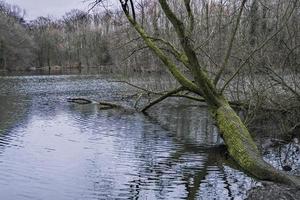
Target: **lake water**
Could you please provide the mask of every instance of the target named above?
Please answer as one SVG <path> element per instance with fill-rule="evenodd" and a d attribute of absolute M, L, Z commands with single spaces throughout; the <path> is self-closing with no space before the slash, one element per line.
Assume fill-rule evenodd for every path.
<path fill-rule="evenodd" d="M 96 104 L 79 105 L 66 102 L 68 97 L 85 97 L 89 99 L 111 101 L 129 106 L 134 103 L 124 97 L 135 93 L 135 90 L 121 83 L 111 82 L 113 79 L 97 76 L 25 76 L 21 77 L 0 77 L 0 199 L 7 200 L 40 200 L 123 199 L 245 199 L 248 190 L 260 184 L 239 170 L 226 157 L 222 144 L 222 140 L 218 135 L 205 107 L 198 106 L 191 102 L 173 99 L 153 108 L 148 116 L 137 112 L 122 110 L 99 110 Z M 140 85 L 146 85 L 148 80 L 143 81 L 139 80 Z"/>

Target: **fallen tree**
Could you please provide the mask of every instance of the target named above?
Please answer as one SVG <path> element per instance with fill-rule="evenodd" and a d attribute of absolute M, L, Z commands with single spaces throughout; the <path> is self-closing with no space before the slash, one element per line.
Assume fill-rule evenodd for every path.
<path fill-rule="evenodd" d="M 162 39 L 158 39 L 148 35 L 142 26 L 137 22 L 134 4 L 134 0 L 119 0 L 123 10 L 128 20 L 146 44 L 162 62 L 173 76 L 181 85 L 182 87 L 164 95 L 151 104 L 150 107 L 157 102 L 174 94 L 183 89 L 193 93 L 204 99 L 207 104 L 212 116 L 216 122 L 220 133 L 225 143 L 230 156 L 247 172 L 257 178 L 263 180 L 267 180 L 292 185 L 300 188 L 300 179 L 277 170 L 272 166 L 264 161 L 248 130 L 230 104 L 223 92 L 230 82 L 245 65 L 252 55 L 265 46 L 282 28 L 280 28 L 265 41 L 254 50 L 238 68 L 237 72 L 218 88 L 219 81 L 227 67 L 229 58 L 231 54 L 233 45 L 235 40 L 235 36 L 238 30 L 242 13 L 247 0 L 242 0 L 232 31 L 231 35 L 222 65 L 216 76 L 213 80 L 208 76 L 198 60 L 192 40 L 190 36 L 193 31 L 195 21 L 190 4 L 190 0 L 183 0 L 188 19 L 188 28 L 176 15 L 172 10 L 166 0 L 158 0 L 162 10 L 172 25 L 177 35 L 180 46 L 182 50 L 177 49 L 174 45 Z M 172 52 L 172 54 L 192 75 L 192 79 L 183 74 L 164 49 L 160 47 L 160 43 L 169 46 L 168 52 Z M 293 5 L 286 9 L 286 20 L 288 20 L 294 10 L 297 0 L 295 0 Z M 97 3 L 102 1 L 98 0 Z"/>

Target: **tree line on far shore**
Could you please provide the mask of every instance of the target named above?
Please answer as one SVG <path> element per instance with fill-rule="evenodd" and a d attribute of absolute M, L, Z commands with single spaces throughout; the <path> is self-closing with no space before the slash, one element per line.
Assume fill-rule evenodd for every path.
<path fill-rule="evenodd" d="M 122 71 L 162 71 L 161 64 L 133 30 L 121 11 L 116 8 L 110 9 L 94 9 L 90 12 L 75 10 L 68 12 L 60 19 L 54 19 L 50 17 L 40 17 L 31 21 L 24 21 L 25 11 L 16 5 L 10 5 L 0 0 L 0 70 L 9 70 L 48 69 L 56 66 L 60 68 L 69 69 L 87 70 L 95 67 L 107 72 Z M 238 11 L 239 0 L 219 0 L 215 1 L 205 0 L 194 0 L 191 4 L 195 17 L 193 36 L 197 54 L 209 72 L 214 73 L 222 61 L 224 50 L 227 46 L 235 17 Z M 252 0 L 247 2 L 245 9 L 241 19 L 239 31 L 236 35 L 236 41 L 232 51 L 232 55 L 229 59 L 228 66 L 237 66 L 245 56 L 242 52 L 249 52 L 272 34 L 281 28 L 287 13 L 285 12 L 291 1 L 282 1 Z M 299 8 L 293 14 L 290 19 L 275 37 L 247 63 L 250 68 L 254 66 L 270 66 L 274 69 L 279 68 L 283 65 L 287 68 L 298 69 L 300 63 L 299 32 L 300 13 Z M 137 14 L 141 24 L 153 37 L 165 38 L 175 45 L 179 44 L 169 20 L 163 15 L 161 8 L 156 1 L 146 0 L 138 0 L 136 6 Z M 184 11 L 184 7 L 176 1 L 170 1 L 170 6 L 186 24 L 188 17 Z M 168 46 L 164 49 L 168 52 Z"/>

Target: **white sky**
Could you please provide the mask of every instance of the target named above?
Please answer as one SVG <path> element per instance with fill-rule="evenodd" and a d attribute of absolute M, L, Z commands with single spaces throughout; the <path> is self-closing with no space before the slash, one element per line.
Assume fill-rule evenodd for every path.
<path fill-rule="evenodd" d="M 87 11 L 89 7 L 88 8 L 89 3 L 87 2 L 84 3 L 83 0 L 5 0 L 6 3 L 10 4 L 17 5 L 21 8 L 26 10 L 26 14 L 25 19 L 27 20 L 31 20 L 37 18 L 35 17 L 43 16 L 47 16 L 49 15 L 53 17 L 58 18 L 62 16 L 67 12 L 73 9 L 80 9 L 86 11 Z M 108 0 L 111 2 L 116 2 L 113 0 Z"/>

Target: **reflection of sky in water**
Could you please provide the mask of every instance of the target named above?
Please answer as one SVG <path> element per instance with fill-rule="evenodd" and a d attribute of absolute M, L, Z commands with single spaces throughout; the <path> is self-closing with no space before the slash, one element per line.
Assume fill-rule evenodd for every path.
<path fill-rule="evenodd" d="M 94 99 L 103 98 L 107 100 L 116 98 L 116 94 L 121 95 L 133 92 L 116 83 L 109 83 L 98 78 L 90 77 L 63 76 L 61 77 L 39 77 L 5 78 L 0 80 L 1 113 L 5 113 L 6 117 L 1 117 L 0 126 L 3 133 L 0 139 L 0 199 L 12 200 L 23 199 L 113 199 L 121 198 L 160 199 L 233 199 L 243 199 L 247 191 L 257 184 L 226 161 L 218 144 L 223 144 L 205 109 L 186 106 L 184 102 L 172 100 L 172 105 L 164 104 L 155 108 L 150 117 L 136 113 L 130 114 L 120 110 L 99 111 L 96 105 L 75 105 L 65 102 L 66 98 L 72 96 L 87 96 Z"/>

